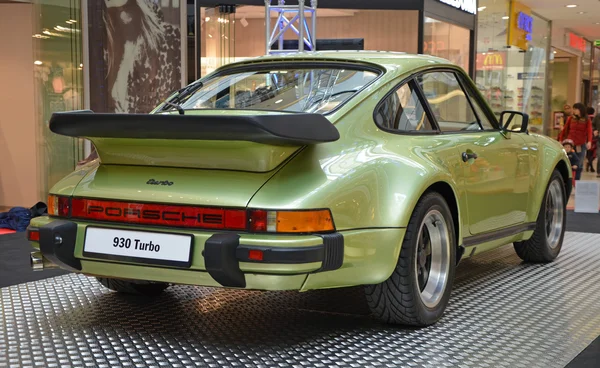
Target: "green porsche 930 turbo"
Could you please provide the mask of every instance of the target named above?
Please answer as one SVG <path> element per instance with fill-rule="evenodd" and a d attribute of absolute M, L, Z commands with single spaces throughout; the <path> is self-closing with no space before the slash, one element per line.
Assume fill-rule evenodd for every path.
<path fill-rule="evenodd" d="M 572 188 L 571 166 L 559 142 L 528 132 L 528 115 L 510 110 L 496 117 L 464 71 L 444 60 L 430 56 L 383 52 L 317 52 L 263 57 L 227 65 L 175 93 L 149 114 L 97 114 L 90 111 L 55 113 L 49 125 L 53 133 L 92 140 L 100 158 L 79 168 L 50 189 L 48 216 L 33 219 L 27 235 L 36 250 L 31 256 L 33 268 L 58 267 L 96 277 L 108 289 L 154 296 L 172 284 L 266 290 L 309 290 L 364 285 L 365 296 L 374 316 L 385 322 L 420 326 L 431 325 L 441 318 L 450 298 L 456 266 L 461 259 L 511 243 L 523 261 L 550 262 L 560 253 L 565 230 L 566 204 Z"/>

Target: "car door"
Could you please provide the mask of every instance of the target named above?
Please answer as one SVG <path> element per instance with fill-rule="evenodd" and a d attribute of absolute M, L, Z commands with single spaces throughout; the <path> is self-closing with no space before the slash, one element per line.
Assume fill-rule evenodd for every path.
<path fill-rule="evenodd" d="M 451 70 L 439 70 L 425 73 L 417 77 L 417 81 L 431 109 L 433 118 L 441 133 L 453 136 L 456 147 L 463 163 L 462 191 L 466 197 L 470 235 L 481 234 L 508 227 L 525 223 L 529 191 L 529 156 L 523 137 L 519 134 L 505 135 L 499 128 L 489 109 L 474 91 L 473 85 L 462 72 Z"/>

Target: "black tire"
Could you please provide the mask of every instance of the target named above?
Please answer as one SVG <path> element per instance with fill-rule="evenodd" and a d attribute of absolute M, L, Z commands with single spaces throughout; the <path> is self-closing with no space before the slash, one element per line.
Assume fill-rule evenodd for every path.
<path fill-rule="evenodd" d="M 519 257 L 526 262 L 545 263 L 553 261 L 561 251 L 566 227 L 566 208 L 567 202 L 565 184 L 562 176 L 556 169 L 552 175 L 548 184 L 546 190 L 538 216 L 534 233 L 531 238 L 525 241 L 513 243 L 515 250 Z M 552 211 L 549 207 L 549 197 L 551 194 L 551 190 L 555 190 L 552 193 L 558 193 L 561 197 L 562 204 L 555 206 L 559 212 Z M 548 221 L 553 222 L 552 216 L 557 216 L 560 212 L 562 218 L 557 220 L 555 224 L 560 225 L 560 234 L 556 235 L 548 231 Z"/>
<path fill-rule="evenodd" d="M 160 282 L 140 281 L 130 281 L 121 279 L 97 277 L 97 280 L 104 286 L 109 289 L 120 293 L 147 296 L 156 296 L 162 293 L 165 289 L 169 287 L 169 284 Z"/>
<path fill-rule="evenodd" d="M 417 204 L 411 216 L 402 245 L 399 259 L 395 269 L 390 277 L 385 281 L 376 285 L 366 285 L 365 291 L 368 304 L 374 317 L 381 321 L 388 323 L 422 327 L 433 324 L 441 318 L 450 299 L 456 266 L 456 241 L 454 224 L 451 212 L 444 198 L 438 193 L 432 192 L 424 195 Z M 442 232 L 446 234 L 445 246 L 440 247 L 447 256 L 447 261 L 439 262 L 447 265 L 444 273 L 447 275 L 444 288 L 438 294 L 438 299 L 435 304 L 426 305 L 421 294 L 418 275 L 420 271 L 417 265 L 419 246 L 422 234 L 421 229 L 429 234 L 423 222 L 433 213 L 442 215 L 446 231 Z M 434 227 L 438 230 L 439 224 L 436 220 Z M 428 286 L 427 281 L 423 286 Z"/>

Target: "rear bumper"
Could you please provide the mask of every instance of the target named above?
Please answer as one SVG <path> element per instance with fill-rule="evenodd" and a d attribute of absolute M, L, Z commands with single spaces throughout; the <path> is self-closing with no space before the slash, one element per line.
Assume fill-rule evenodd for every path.
<path fill-rule="evenodd" d="M 139 279 L 198 285 L 270 290 L 306 290 L 318 288 L 336 287 L 379 282 L 385 280 L 395 267 L 403 234 L 403 229 L 361 230 L 321 235 L 286 236 L 225 233 L 193 233 L 194 239 L 191 266 L 186 268 L 168 267 L 105 259 L 95 256 L 86 256 L 82 245 L 87 224 L 41 217 L 33 220 L 29 230 L 38 230 L 40 234 L 39 243 L 33 242 L 33 247 L 38 248 L 44 259 L 64 269 L 98 276 Z M 258 261 L 250 258 L 250 251 L 261 250 L 262 260 Z M 128 229 L 125 225 L 118 229 Z"/>

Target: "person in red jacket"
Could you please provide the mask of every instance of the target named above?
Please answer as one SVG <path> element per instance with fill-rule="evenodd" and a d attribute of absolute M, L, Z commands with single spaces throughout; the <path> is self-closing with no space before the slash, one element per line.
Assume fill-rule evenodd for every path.
<path fill-rule="evenodd" d="M 577 103 L 573 105 L 572 115 L 567 120 L 562 130 L 559 135 L 558 140 L 561 141 L 568 139 L 572 140 L 575 146 L 574 149 L 578 156 L 579 162 L 583 163 L 585 159 L 587 150 L 591 149 L 593 136 L 592 127 L 592 122 L 588 115 L 586 106 L 582 103 Z M 576 171 L 576 180 L 580 180 L 582 171 L 584 165 L 579 165 Z"/>

